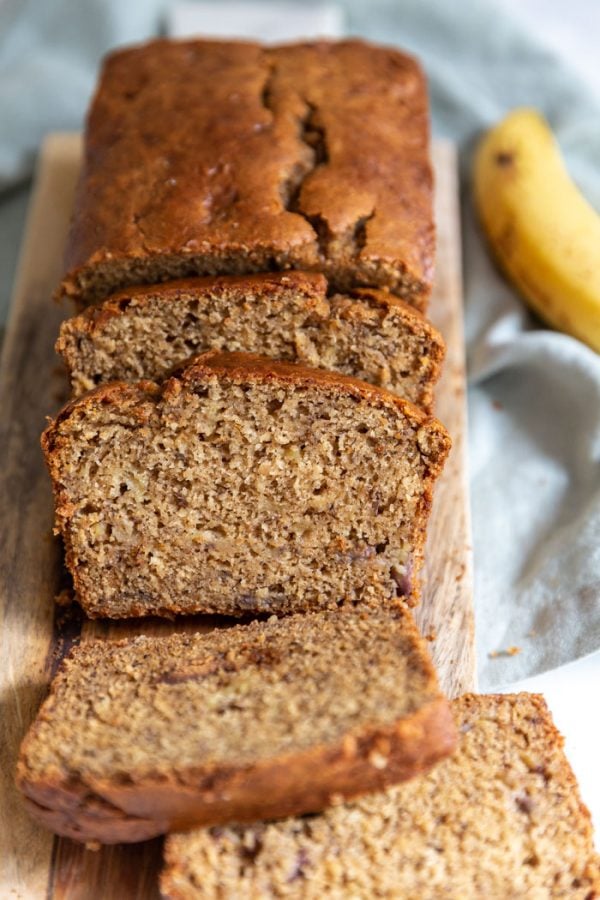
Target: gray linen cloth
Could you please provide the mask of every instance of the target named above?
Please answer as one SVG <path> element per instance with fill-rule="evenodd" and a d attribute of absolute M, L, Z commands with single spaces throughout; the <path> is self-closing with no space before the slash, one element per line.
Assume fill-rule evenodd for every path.
<path fill-rule="evenodd" d="M 435 133 L 455 138 L 461 147 L 466 329 L 468 340 L 471 492 L 475 559 L 475 589 L 480 683 L 482 690 L 549 669 L 600 647 L 600 358 L 574 339 L 548 330 L 533 318 L 491 264 L 473 214 L 469 178 L 472 147 L 479 132 L 517 105 L 533 105 L 546 114 L 558 137 L 574 176 L 596 208 L 600 210 L 600 106 L 596 97 L 529 33 L 487 0 L 464 0 L 459 5 L 440 0 L 349 0 L 341 5 L 349 33 L 408 48 L 421 58 L 429 75 Z M 156 34 L 168 5 L 157 0 L 25 0 L 0 0 L 0 188 L 0 299 L 5 317 L 15 259 L 24 218 L 28 179 L 39 142 L 48 130 L 80 127 L 100 55 L 112 46 Z M 490 658 L 489 653 L 515 645 L 521 648 L 519 655 Z M 231 33 L 243 35 L 243 21 L 232 21 Z M 227 16 L 227 3 L 218 4 Z"/>

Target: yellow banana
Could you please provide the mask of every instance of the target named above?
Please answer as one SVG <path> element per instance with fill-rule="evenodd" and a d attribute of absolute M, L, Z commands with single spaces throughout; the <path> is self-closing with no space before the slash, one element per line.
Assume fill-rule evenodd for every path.
<path fill-rule="evenodd" d="M 550 325 L 578 338 L 600 353 L 600 217 L 585 199 L 569 176 L 553 134 L 544 119 L 533 109 L 516 109 L 485 135 L 476 152 L 474 175 L 475 200 L 479 215 L 493 252 L 500 264 L 533 309 Z"/>

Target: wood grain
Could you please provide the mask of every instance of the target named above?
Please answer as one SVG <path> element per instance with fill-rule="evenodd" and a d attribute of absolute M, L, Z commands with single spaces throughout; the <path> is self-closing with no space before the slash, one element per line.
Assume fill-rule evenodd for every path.
<path fill-rule="evenodd" d="M 62 313 L 49 299 L 60 272 L 63 245 L 77 169 L 77 147 L 59 135 L 48 139 L 41 154 L 25 239 L 16 278 L 10 322 L 7 329 L 0 368 L 0 442 L 4 455 L 0 473 L 0 509 L 3 521 L 0 536 L 0 694 L 2 730 L 0 749 L 0 892 L 2 897 L 45 898 L 54 838 L 32 824 L 24 812 L 12 782 L 17 748 L 40 702 L 48 680 L 47 662 L 54 635 L 52 599 L 56 592 L 60 569 L 59 548 L 51 537 L 52 519 L 51 494 L 38 440 L 47 414 L 56 409 L 64 383 L 52 348 Z"/>
<path fill-rule="evenodd" d="M 433 509 L 428 531 L 428 539 L 423 579 L 423 600 L 415 615 L 423 635 L 432 636 L 431 651 L 444 690 L 452 697 L 476 688 L 476 662 L 473 605 L 472 552 L 468 484 L 466 383 L 461 266 L 460 217 L 456 149 L 449 141 L 439 141 L 434 144 L 433 155 L 436 178 L 435 213 L 438 235 L 436 278 L 430 309 L 430 318 L 446 339 L 447 350 L 443 373 L 436 391 L 435 412 L 450 433 L 453 443 L 452 450 L 436 489 Z"/>
<path fill-rule="evenodd" d="M 0 758 L 0 897 L 28 900 L 147 900 L 158 897 L 156 877 L 161 860 L 161 842 L 88 850 L 68 840 L 56 838 L 33 824 L 25 814 L 12 781 L 19 743 L 33 717 L 56 663 L 79 632 L 82 640 L 116 638 L 144 630 L 155 633 L 213 627 L 216 621 L 200 617 L 174 623 L 156 620 L 108 623 L 55 614 L 54 599 L 61 580 L 61 547 L 51 535 L 52 509 L 50 489 L 38 444 L 45 417 L 54 413 L 66 397 L 66 383 L 52 349 L 60 321 L 69 311 L 55 306 L 49 299 L 60 275 L 62 253 L 80 157 L 79 135 L 59 134 L 48 137 L 42 150 L 17 279 L 0 372 L 0 443 L 6 454 L 0 473 L 0 513 L 3 517 L 0 545 L 0 694 L 2 730 Z M 433 145 L 437 180 L 438 276 L 430 314 L 448 342 L 447 362 L 437 395 L 437 413 L 453 436 L 454 448 L 435 497 L 419 622 L 425 635 L 436 634 L 430 646 L 444 688 L 453 695 L 475 687 L 475 662 L 471 588 L 471 564 L 465 452 L 466 428 L 460 253 L 455 154 L 452 145 L 442 142 Z"/>

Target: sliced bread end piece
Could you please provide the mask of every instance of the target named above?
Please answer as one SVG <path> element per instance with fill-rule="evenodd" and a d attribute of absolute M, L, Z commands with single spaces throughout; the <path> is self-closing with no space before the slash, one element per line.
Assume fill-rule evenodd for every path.
<path fill-rule="evenodd" d="M 440 692 L 428 653 L 408 611 L 398 608 L 325 612 L 268 620 L 202 634 L 181 634 L 160 638 L 139 637 L 118 642 L 94 642 L 81 645 L 67 658 L 22 746 L 16 778 L 35 818 L 58 833 L 83 841 L 138 841 L 162 832 L 204 824 L 248 821 L 311 812 L 364 792 L 377 790 L 425 771 L 455 748 L 455 731 L 449 704 Z"/>

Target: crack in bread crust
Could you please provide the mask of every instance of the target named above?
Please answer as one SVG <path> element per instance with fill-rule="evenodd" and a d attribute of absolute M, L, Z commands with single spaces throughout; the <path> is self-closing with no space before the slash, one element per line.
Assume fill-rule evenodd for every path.
<path fill-rule="evenodd" d="M 376 285 L 403 297 L 416 308 L 424 309 L 431 289 L 434 247 L 427 99 L 424 76 L 415 60 L 393 49 L 351 40 L 268 47 L 247 43 L 159 40 L 109 55 L 87 120 L 85 158 L 66 255 L 67 272 L 59 291 L 84 306 L 130 284 L 158 282 L 195 275 L 241 274 L 287 270 L 324 271 L 333 290 Z"/>

